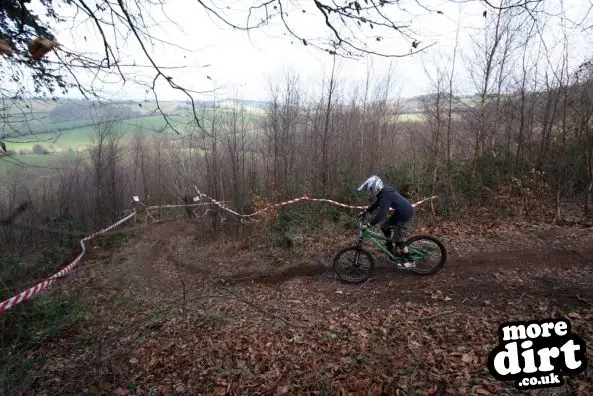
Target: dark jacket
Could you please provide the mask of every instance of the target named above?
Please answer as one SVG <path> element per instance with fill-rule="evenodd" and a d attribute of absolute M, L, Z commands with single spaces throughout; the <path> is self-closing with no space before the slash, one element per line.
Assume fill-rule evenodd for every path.
<path fill-rule="evenodd" d="M 393 187 L 386 186 L 380 190 L 376 197 L 376 201 L 372 205 L 367 208 L 367 212 L 371 212 L 378 208 L 378 210 L 370 221 L 370 225 L 374 226 L 379 222 L 384 219 L 390 207 L 391 208 L 395 209 L 395 213 L 391 217 L 398 221 L 407 221 L 415 215 L 415 209 L 410 201 L 409 201 L 397 192 Z"/>

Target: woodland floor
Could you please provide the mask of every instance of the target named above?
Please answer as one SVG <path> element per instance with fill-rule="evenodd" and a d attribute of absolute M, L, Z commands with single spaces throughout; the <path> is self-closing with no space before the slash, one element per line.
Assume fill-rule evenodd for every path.
<path fill-rule="evenodd" d="M 574 331 L 587 342 L 589 360 L 593 346 L 593 228 L 536 226 L 526 223 L 476 225 L 464 228 L 454 223 L 442 223 L 437 227 L 413 230 L 415 234 L 430 232 L 445 242 L 450 257 L 441 272 L 426 278 L 395 269 L 387 259 L 376 255 L 377 271 L 373 278 L 364 284 L 346 285 L 337 280 L 331 270 L 331 259 L 340 248 L 355 243 L 355 231 L 341 237 L 306 243 L 306 248 L 294 252 L 285 249 L 251 250 L 237 242 L 200 243 L 192 221 L 150 225 L 135 243 L 106 258 L 81 263 L 89 268 L 76 272 L 53 287 L 50 292 L 84 296 L 91 307 L 84 320 L 55 339 L 30 352 L 32 360 L 43 356 L 48 360 L 41 372 L 35 373 L 34 394 L 210 394 L 330 394 L 355 395 L 520 394 L 511 382 L 500 382 L 490 375 L 486 366 L 487 354 L 497 345 L 499 324 L 506 321 L 569 317 Z M 564 387 L 530 392 L 534 395 L 593 394 L 593 363 L 585 373 L 565 379 Z"/>

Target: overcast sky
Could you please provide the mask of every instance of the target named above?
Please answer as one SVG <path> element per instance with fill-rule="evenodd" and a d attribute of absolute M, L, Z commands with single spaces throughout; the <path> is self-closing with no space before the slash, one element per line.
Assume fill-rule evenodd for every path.
<path fill-rule="evenodd" d="M 157 43 L 147 49 L 159 66 L 189 66 L 185 69 L 166 70 L 178 84 L 197 91 L 209 90 L 215 87 L 224 88 L 216 97 L 237 96 L 247 99 L 267 99 L 270 79 L 279 79 L 284 68 L 289 67 L 300 74 L 304 86 L 311 90 L 320 88 L 322 75 L 331 68 L 332 56 L 304 44 L 285 34 L 285 28 L 277 23 L 248 33 L 232 29 L 210 15 L 198 2 L 190 0 L 167 0 L 164 7 L 153 7 L 145 18 L 153 18 L 150 34 L 170 44 Z M 459 47 L 464 53 L 456 68 L 456 82 L 461 91 L 469 92 L 473 89 L 463 60 L 472 59 L 472 39 L 479 38 L 485 21 L 481 13 L 487 8 L 478 1 L 459 4 L 452 1 L 428 1 L 418 3 L 414 1 L 402 1 L 405 12 L 395 6 L 389 6 L 393 20 L 402 24 L 409 24 L 423 45 L 434 45 L 422 53 L 403 58 L 389 59 L 377 57 L 359 60 L 341 60 L 339 77 L 350 85 L 363 82 L 367 68 L 372 63 L 375 84 L 390 70 L 394 90 L 392 96 L 399 94 L 406 97 L 427 93 L 429 84 L 424 68 L 428 68 L 434 77 L 434 64 L 445 66 L 454 46 L 457 26 L 460 20 Z M 316 38 L 327 38 L 330 34 L 312 0 L 294 2 L 285 11 L 289 13 L 287 20 L 295 32 L 313 43 Z M 94 25 L 78 16 L 79 23 L 61 27 L 57 35 L 59 42 L 67 48 L 92 52 L 99 58 L 103 47 Z M 111 76 L 108 84 L 93 83 L 103 92 L 118 98 L 153 99 L 153 93 L 146 93 L 146 88 L 132 81 L 122 86 L 120 77 Z M 571 54 L 573 67 L 591 54 L 591 31 L 580 28 L 571 32 Z M 120 53 L 125 64 L 150 65 L 148 60 L 132 35 L 124 41 L 120 35 Z M 245 25 L 246 9 L 253 4 L 252 0 L 215 1 L 232 21 L 240 25 Z M 559 18 L 551 18 L 544 36 L 547 47 L 554 52 L 550 62 L 555 62 L 562 46 Z M 368 42 L 377 44 L 374 49 L 387 53 L 403 54 L 410 51 L 410 44 L 399 35 L 392 33 L 392 37 L 377 43 L 374 39 Z M 589 0 L 570 0 L 564 5 L 571 22 L 581 22 L 590 6 Z M 155 75 L 151 68 L 127 67 L 124 71 L 138 81 L 150 82 Z M 184 95 L 171 89 L 162 81 L 157 87 L 160 100 L 185 99 Z M 560 0 L 546 0 L 546 6 L 559 10 Z M 419 4 L 429 6 L 444 13 L 439 14 L 426 11 Z M 89 84 L 92 80 L 90 76 L 78 75 L 82 84 Z M 57 12 L 72 13 L 62 5 Z M 206 68 L 195 67 L 206 64 L 211 65 Z M 377 33 L 366 28 L 369 34 Z M 75 91 L 72 96 L 81 97 Z M 94 0 L 89 6 L 95 8 Z"/>

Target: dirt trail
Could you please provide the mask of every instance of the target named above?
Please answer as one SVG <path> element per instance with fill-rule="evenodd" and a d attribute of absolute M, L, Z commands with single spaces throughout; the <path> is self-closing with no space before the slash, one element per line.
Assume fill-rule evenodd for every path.
<path fill-rule="evenodd" d="M 395 269 L 391 262 L 375 250 L 376 268 L 374 277 L 363 286 L 341 284 L 332 273 L 331 264 L 333 256 L 341 247 L 351 244 L 351 238 L 307 252 L 291 253 L 281 249 L 263 252 L 243 252 L 233 243 L 200 247 L 195 246 L 192 226 L 190 222 L 157 228 L 147 233 L 140 245 L 151 251 L 148 257 L 141 248 L 131 262 L 145 263 L 149 256 L 151 265 L 141 267 L 151 269 L 149 279 L 158 279 L 161 288 L 171 290 L 181 277 L 196 288 L 224 278 L 233 286 L 255 284 L 274 289 L 280 288 L 286 283 L 302 281 L 324 293 L 342 289 L 340 299 L 359 298 L 371 299 L 373 304 L 395 300 L 421 302 L 432 298 L 431 290 L 438 290 L 453 299 L 470 303 L 486 300 L 492 304 L 520 298 L 524 301 L 545 297 L 560 306 L 584 304 L 576 296 L 593 301 L 593 285 L 591 277 L 580 276 L 593 266 L 593 229 L 557 229 L 545 232 L 545 238 L 522 233 L 519 238 L 510 236 L 503 241 L 457 239 L 438 236 L 444 241 L 449 253 L 448 261 L 442 271 L 433 276 L 423 277 Z M 477 253 L 471 249 L 481 245 L 490 250 Z M 470 249 L 464 251 L 466 243 Z"/>

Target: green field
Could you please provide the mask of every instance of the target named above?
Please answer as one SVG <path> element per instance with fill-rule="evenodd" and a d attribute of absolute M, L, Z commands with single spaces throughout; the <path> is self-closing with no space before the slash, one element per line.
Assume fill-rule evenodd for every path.
<path fill-rule="evenodd" d="M 24 155 L 44 152 L 55 153 L 85 150 L 97 132 L 97 125 L 90 118 L 75 120 L 71 120 L 77 116 L 76 107 L 70 114 L 71 121 L 57 122 L 52 121 L 52 110 L 72 103 L 76 104 L 81 102 L 64 100 L 57 102 L 34 100 L 14 104 L 8 110 L 8 120 L 0 132 L 0 138 L 7 144 L 7 149 L 16 154 Z M 128 140 L 137 132 L 144 134 L 147 138 L 161 134 L 175 134 L 174 130 L 167 126 L 166 120 L 158 110 L 155 102 L 129 102 L 115 105 L 118 109 L 137 113 L 114 124 L 114 129 L 124 142 Z M 165 102 L 160 104 L 162 110 L 166 112 L 169 123 L 180 133 L 187 132 L 193 119 L 193 114 L 188 105 L 181 102 Z M 196 113 L 205 129 L 212 125 L 212 118 L 216 113 L 217 123 L 231 116 L 233 109 L 226 107 L 214 109 L 197 109 Z M 244 114 L 246 122 L 251 122 L 263 116 L 263 110 L 246 107 Z"/>
<path fill-rule="evenodd" d="M 36 154 L 20 155 L 8 158 L 4 156 L 0 158 L 0 174 L 5 175 L 8 171 L 33 170 L 37 176 L 41 176 L 44 174 L 53 172 L 61 168 L 67 168 L 75 158 L 75 153 L 61 153 L 59 154 Z"/>
<path fill-rule="evenodd" d="M 13 154 L 9 157 L 0 157 L 0 173 L 12 169 L 17 170 L 27 168 L 34 169 L 38 167 L 59 168 L 69 165 L 67 160 L 74 158 L 76 152 L 81 153 L 87 149 L 97 134 L 97 125 L 88 119 L 74 120 L 63 122 L 51 122 L 50 112 L 56 107 L 69 101 L 50 101 L 33 100 L 14 104 L 8 108 L 8 120 L 0 131 L 0 140 L 4 141 L 8 151 Z M 136 133 L 140 133 L 146 139 L 165 134 L 176 135 L 175 131 L 168 126 L 163 115 L 159 113 L 154 102 L 121 103 L 121 108 L 129 108 L 142 114 L 113 123 L 113 130 L 120 136 L 122 144 L 128 142 Z M 186 105 L 180 102 L 165 102 L 160 104 L 162 109 L 166 112 L 169 123 L 181 134 L 192 130 L 193 114 Z M 215 109 L 196 109 L 200 123 L 207 129 L 213 125 L 213 119 L 216 115 L 215 125 L 219 125 L 232 116 L 232 109 L 223 107 Z M 244 114 L 244 122 L 253 122 L 265 115 L 262 110 L 246 107 Z M 240 124 L 242 120 L 236 120 Z"/>
<path fill-rule="evenodd" d="M 22 132 L 24 136 L 6 139 L 7 149 L 19 153 L 23 150 L 31 151 L 35 145 L 39 145 L 50 152 L 60 152 L 83 149 L 89 145 L 97 130 L 96 126 L 87 125 L 86 126 L 67 130 L 59 132 L 42 132 L 33 134 L 26 130 Z M 154 116 L 134 118 L 118 122 L 114 125 L 114 129 L 122 138 L 122 140 L 128 140 L 138 130 L 148 136 L 161 132 L 166 125 L 166 123 L 162 115 L 154 115 Z M 179 115 L 169 116 L 172 125 L 179 130 L 188 122 L 188 117 Z M 48 124 L 45 130 L 50 129 L 56 124 Z"/>
<path fill-rule="evenodd" d="M 50 101 L 34 100 L 15 104 L 8 110 L 10 122 L 0 130 L 0 139 L 5 142 L 8 150 L 14 154 L 13 159 L 1 158 L 0 163 L 0 171 L 16 167 L 34 167 L 38 166 L 63 167 L 63 159 L 86 150 L 92 142 L 97 133 L 97 126 L 91 119 L 75 119 L 79 115 L 75 107 L 70 113 L 70 120 L 63 122 L 52 122 L 52 111 L 63 106 L 80 103 L 81 102 L 65 100 L 56 102 Z M 113 129 L 121 138 L 122 143 L 129 141 L 136 133 L 140 133 L 147 139 L 163 134 L 176 135 L 174 131 L 167 126 L 163 115 L 159 113 L 155 102 L 124 102 L 116 105 L 118 109 L 133 112 L 131 118 L 124 119 L 113 124 Z M 219 127 L 223 124 L 229 125 L 235 121 L 239 126 L 243 123 L 253 123 L 265 116 L 265 109 L 245 106 L 243 114 L 231 107 L 207 108 L 196 109 L 196 113 L 203 127 L 208 130 L 214 125 Z M 161 107 L 166 113 L 170 123 L 182 134 L 192 130 L 193 115 L 188 105 L 181 102 L 163 102 Z M 393 122 L 421 122 L 425 119 L 419 112 L 394 116 Z M 239 117 L 234 121 L 232 119 L 233 115 Z"/>
<path fill-rule="evenodd" d="M 422 114 L 414 113 L 411 113 L 407 114 L 400 114 L 393 117 L 393 121 L 398 122 L 421 122 L 425 120 L 425 116 Z"/>

